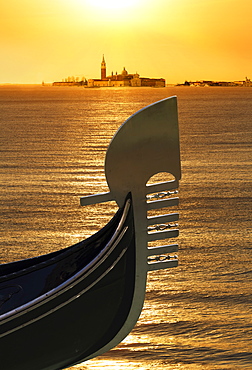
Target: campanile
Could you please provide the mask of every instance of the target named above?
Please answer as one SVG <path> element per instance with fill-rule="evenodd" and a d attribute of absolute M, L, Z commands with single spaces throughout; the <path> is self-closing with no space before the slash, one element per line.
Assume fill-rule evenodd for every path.
<path fill-rule="evenodd" d="M 105 64 L 104 54 L 103 57 L 101 65 L 101 78 L 102 80 L 106 79 L 106 62 Z"/>

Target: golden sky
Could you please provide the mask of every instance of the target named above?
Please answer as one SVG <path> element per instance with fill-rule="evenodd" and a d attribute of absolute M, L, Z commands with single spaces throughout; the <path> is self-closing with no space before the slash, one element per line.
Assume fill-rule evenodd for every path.
<path fill-rule="evenodd" d="M 104 53 L 107 66 L 107 74 L 121 72 L 124 66 L 130 74 L 138 72 L 141 77 L 164 77 L 167 83 L 181 83 L 187 80 L 244 80 L 246 76 L 252 79 L 252 0 L 98 0 L 3 0 L 0 6 L 0 46 L 1 50 L 0 67 L 0 83 L 35 83 L 59 81 L 68 76 L 85 76 L 85 78 L 100 78 L 100 64 Z"/>

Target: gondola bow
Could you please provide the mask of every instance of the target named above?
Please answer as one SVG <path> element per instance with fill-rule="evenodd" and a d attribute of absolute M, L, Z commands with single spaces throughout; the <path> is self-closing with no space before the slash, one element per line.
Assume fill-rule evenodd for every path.
<path fill-rule="evenodd" d="M 51 370 L 62 369 L 87 360 L 108 351 L 122 341 L 132 329 L 137 321 L 143 307 L 148 271 L 168 268 L 177 266 L 178 262 L 176 255 L 169 255 L 176 252 L 178 248 L 177 243 L 154 246 L 149 245 L 154 241 L 178 237 L 177 223 L 179 214 L 175 213 L 148 215 L 151 210 L 158 210 L 178 204 L 177 189 L 181 175 L 176 97 L 171 97 L 151 105 L 137 112 L 123 124 L 113 138 L 107 150 L 105 162 L 105 173 L 110 192 L 81 197 L 81 206 L 115 200 L 119 208 L 116 214 L 106 226 L 89 238 L 70 247 L 42 256 L 0 265 L 0 363 L 2 369 L 14 370 Z M 149 185 L 148 180 L 156 174 L 165 172 L 173 175 L 174 179 Z"/>

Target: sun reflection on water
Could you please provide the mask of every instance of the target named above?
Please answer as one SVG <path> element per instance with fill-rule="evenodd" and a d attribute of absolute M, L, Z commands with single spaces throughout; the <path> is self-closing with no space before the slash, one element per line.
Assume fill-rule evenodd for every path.
<path fill-rule="evenodd" d="M 54 90 L 46 87 L 37 91 L 44 96 L 35 100 L 26 89 L 26 99 L 20 99 L 12 111 L 13 101 L 4 120 L 7 130 L 2 130 L 1 173 L 1 263 L 51 252 L 75 243 L 93 234 L 109 221 L 117 209 L 116 204 L 80 207 L 79 197 L 108 191 L 103 169 L 106 147 L 119 125 L 133 113 L 147 104 L 174 94 L 178 94 L 183 178 L 179 190 L 179 265 L 176 269 L 149 273 L 145 304 L 139 321 L 129 336 L 115 348 L 101 356 L 70 368 L 77 370 L 107 369 L 112 370 L 178 370 L 231 370 L 252 368 L 251 329 L 252 306 L 251 291 L 251 220 L 249 216 L 251 207 L 251 162 L 249 158 L 251 123 L 251 89 L 222 88 L 190 89 L 185 88 L 159 89 L 86 89 L 67 89 Z M 235 124 L 226 121 L 226 115 L 232 115 Z M 56 95 L 54 100 L 47 100 L 53 90 Z M 2 94 L 2 102 L 10 98 Z M 166 213 L 178 211 L 170 208 Z"/>

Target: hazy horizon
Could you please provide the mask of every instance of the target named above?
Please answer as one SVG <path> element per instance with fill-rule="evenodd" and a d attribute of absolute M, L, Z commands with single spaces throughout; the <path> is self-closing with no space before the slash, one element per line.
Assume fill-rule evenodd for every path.
<path fill-rule="evenodd" d="M 49 83 L 61 80 L 69 76 L 83 76 L 87 79 L 100 77 L 100 65 L 103 53 L 105 56 L 108 76 L 112 71 L 120 73 L 125 67 L 129 73 L 139 73 L 141 77 L 165 78 L 167 84 L 182 83 L 186 80 L 219 80 L 231 81 L 244 80 L 246 76 L 250 79 L 252 50 L 248 46 L 252 43 L 251 20 L 252 4 L 250 0 L 207 0 L 203 1 L 175 0 L 132 0 L 128 2 L 108 0 L 46 0 L 42 2 L 35 0 L 11 0 L 1 5 L 1 35 L 0 40 L 2 55 L 0 63 L 0 83 L 28 84 Z"/>

